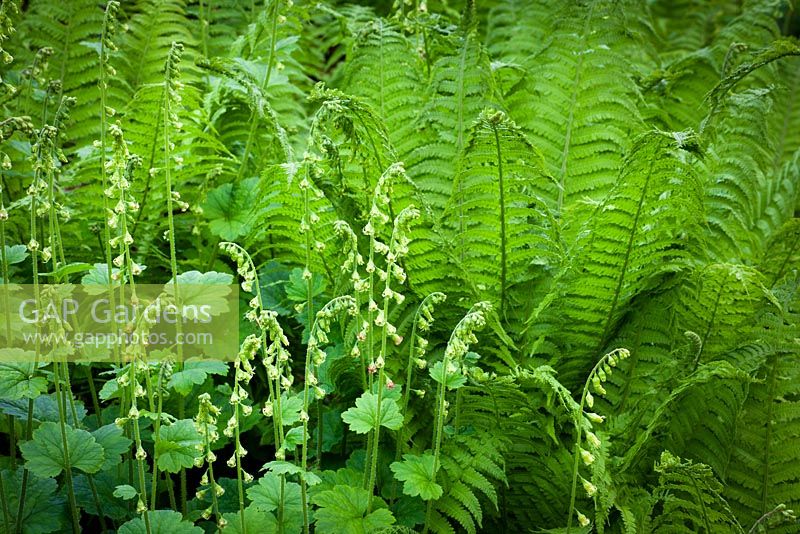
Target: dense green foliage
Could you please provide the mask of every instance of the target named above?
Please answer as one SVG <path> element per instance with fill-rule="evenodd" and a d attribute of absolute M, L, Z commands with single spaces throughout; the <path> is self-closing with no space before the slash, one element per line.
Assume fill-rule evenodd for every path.
<path fill-rule="evenodd" d="M 241 284 L 241 350 L 228 361 L 150 358 L 141 346 L 117 366 L 23 358 L 18 349 L 0 348 L 0 517 L 3 532 L 243 533 L 502 532 L 798 532 L 793 510 L 800 507 L 800 57 L 794 2 L 775 0 L 450 0 L 345 3 L 310 0 L 127 0 L 105 4 L 87 0 L 1 0 L 0 5 L 0 107 L 0 245 L 3 283 L 125 284 Z"/>

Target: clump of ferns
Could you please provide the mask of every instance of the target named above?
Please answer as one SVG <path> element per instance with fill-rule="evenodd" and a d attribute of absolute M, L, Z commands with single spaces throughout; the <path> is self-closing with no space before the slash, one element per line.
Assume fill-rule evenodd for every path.
<path fill-rule="evenodd" d="M 573 457 L 573 464 L 572 481 L 567 526 L 567 534 L 571 530 L 574 513 L 579 525 L 584 528 L 590 524 L 589 518 L 575 508 L 579 471 L 581 462 L 588 468 L 596 462 L 596 456 L 602 445 L 600 438 L 593 431 L 593 427 L 604 422 L 605 416 L 593 412 L 594 401 L 593 392 L 598 395 L 605 395 L 606 391 L 603 385 L 611 374 L 618 363 L 630 356 L 628 349 L 618 348 L 604 355 L 597 363 L 589 374 L 583 389 L 579 406 L 573 417 L 576 434 Z M 593 498 L 597 495 L 598 490 L 597 485 L 580 476 L 582 485 L 588 497 Z"/>

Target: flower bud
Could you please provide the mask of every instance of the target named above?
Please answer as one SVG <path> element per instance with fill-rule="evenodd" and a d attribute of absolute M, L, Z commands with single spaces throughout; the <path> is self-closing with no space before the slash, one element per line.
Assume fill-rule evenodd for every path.
<path fill-rule="evenodd" d="M 597 491 L 597 487 L 589 481 L 585 479 L 582 479 L 582 484 L 586 492 L 589 497 L 593 497 L 596 493 Z"/>

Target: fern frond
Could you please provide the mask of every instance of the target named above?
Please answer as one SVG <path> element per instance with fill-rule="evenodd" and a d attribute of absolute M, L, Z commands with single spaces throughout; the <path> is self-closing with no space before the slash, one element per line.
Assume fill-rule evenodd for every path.
<path fill-rule="evenodd" d="M 260 119 L 270 124 L 279 151 L 276 159 L 282 162 L 288 162 L 293 160 L 293 149 L 289 142 L 287 134 L 279 121 L 277 114 L 270 104 L 259 83 L 241 64 L 233 60 L 216 59 L 211 61 L 206 61 L 199 63 L 202 67 L 227 79 L 238 88 L 244 92 L 244 98 L 253 113 Z M 248 162 L 241 162 L 240 165 L 246 165 Z"/>
<path fill-rule="evenodd" d="M 699 455 L 694 458 L 715 462 L 720 471 L 724 466 L 729 453 L 732 436 L 732 424 L 738 415 L 746 391 L 745 386 L 752 380 L 748 374 L 726 362 L 713 362 L 699 366 L 697 370 L 674 383 L 654 412 L 645 429 L 637 433 L 634 441 L 624 453 L 620 470 L 625 471 L 639 465 L 665 446 L 672 445 L 685 454 L 691 455 L 691 450 Z M 690 442 L 696 438 L 695 444 L 690 447 Z M 715 417 L 709 417 L 709 413 L 713 413 Z M 668 438 L 668 445 L 663 442 Z"/>
<path fill-rule="evenodd" d="M 444 218 L 455 231 L 455 254 L 459 259 L 465 278 L 479 292 L 475 297 L 487 298 L 498 304 L 499 314 L 503 320 L 512 303 L 510 287 L 530 277 L 528 270 L 532 263 L 550 263 L 546 257 L 553 248 L 547 244 L 547 229 L 553 218 L 547 214 L 555 196 L 555 186 L 551 178 L 545 174 L 543 162 L 538 152 L 527 140 L 518 127 L 501 112 L 486 110 L 480 116 L 469 135 L 453 195 Z"/>
<path fill-rule="evenodd" d="M 434 508 L 446 520 L 442 522 L 436 521 L 431 525 L 434 532 L 449 532 L 451 528 L 447 520 L 452 521 L 468 533 L 475 534 L 482 525 L 483 515 L 482 507 L 478 503 L 482 500 L 487 500 L 496 509 L 498 505 L 498 498 L 495 484 L 506 481 L 505 477 L 502 451 L 505 447 L 505 439 L 486 432 L 479 432 L 474 435 L 457 435 L 447 439 L 442 448 L 440 479 L 444 490 L 443 496 L 435 501 Z"/>
<path fill-rule="evenodd" d="M 139 251 L 142 255 L 163 261 L 163 256 L 159 253 L 160 231 L 164 215 L 160 207 L 165 203 L 163 114 L 164 88 L 164 83 L 144 86 L 137 92 L 124 110 L 122 121 L 131 152 L 143 157 L 143 175 L 136 183 L 137 188 L 135 194 L 141 205 L 133 230 L 146 233 L 138 235 L 142 244 Z M 171 141 L 174 145 L 172 153 L 175 162 L 171 170 L 176 187 L 184 199 L 194 207 L 204 203 L 206 191 L 223 169 L 231 165 L 232 156 L 220 142 L 214 130 L 210 128 L 208 118 L 201 103 L 202 96 L 196 88 L 185 84 L 181 90 L 182 104 L 176 109 L 173 104 L 173 111 L 181 128 L 171 133 Z M 185 238 L 190 235 L 195 222 L 190 213 L 183 213 L 175 218 L 176 234 Z M 144 234 L 149 235 L 150 239 L 143 239 Z"/>
<path fill-rule="evenodd" d="M 50 62 L 49 75 L 61 82 L 59 97 L 63 95 L 76 98 L 76 104 L 71 114 L 72 123 L 66 131 L 65 150 L 68 154 L 91 143 L 99 137 L 100 124 L 97 112 L 101 95 L 97 87 L 100 79 L 98 56 L 99 44 L 104 18 L 102 6 L 90 0 L 77 0 L 73 2 L 56 2 L 40 1 L 32 2 L 19 30 L 30 38 L 30 43 L 35 49 L 50 47 L 53 52 Z M 107 104 L 114 107 L 121 102 L 121 95 L 111 90 L 112 100 Z M 41 117 L 45 122 L 47 117 Z"/>
<path fill-rule="evenodd" d="M 201 25 L 206 24 L 207 28 L 204 32 L 202 26 L 199 40 L 199 50 L 207 58 L 226 55 L 230 48 L 231 36 L 240 35 L 255 16 L 251 10 L 252 6 L 237 0 L 198 0 L 190 5 L 187 10 L 191 15 L 197 17 Z"/>
<path fill-rule="evenodd" d="M 788 221 L 773 235 L 765 248 L 765 254 L 761 264 L 761 270 L 766 275 L 771 288 L 777 282 L 795 266 L 800 265 L 800 218 L 793 218 Z"/>
<path fill-rule="evenodd" d="M 196 55 L 196 42 L 194 29 L 188 15 L 185 0 L 143 0 L 136 5 L 136 11 L 128 22 L 129 29 L 120 42 L 121 60 L 119 71 L 133 91 L 149 84 L 159 83 L 163 77 L 163 68 L 173 42 L 183 43 L 185 51 L 184 60 L 185 65 L 182 76 L 185 83 L 190 83 L 198 79 L 197 69 L 193 66 Z"/>
<path fill-rule="evenodd" d="M 684 55 L 680 55 L 646 77 L 641 82 L 646 105 L 642 112 L 649 123 L 667 130 L 678 131 L 698 128 L 702 118 L 707 116 L 710 106 L 705 96 L 719 79 L 719 66 L 715 57 L 709 49 L 705 48 Z"/>
<path fill-rule="evenodd" d="M 680 332 L 689 331 L 697 333 L 700 337 L 700 348 L 695 358 L 695 363 L 724 359 L 728 350 L 760 335 L 757 326 L 758 315 L 765 306 L 774 305 L 774 300 L 765 288 L 763 276 L 753 269 L 741 265 L 721 264 L 712 264 L 697 269 L 688 276 L 680 291 L 676 323 Z"/>
<path fill-rule="evenodd" d="M 382 119 L 387 129 L 388 138 L 402 161 L 419 143 L 415 129 L 417 118 L 424 100 L 424 90 L 422 63 L 411 42 L 394 23 L 378 18 L 361 26 L 349 53 L 343 76 L 343 86 L 347 92 L 364 99 Z"/>
<path fill-rule="evenodd" d="M 655 26 L 661 38 L 662 46 L 661 56 L 666 58 L 677 57 L 686 53 L 692 53 L 704 47 L 712 40 L 717 27 L 718 21 L 735 14 L 740 6 L 728 2 L 697 0 L 656 0 L 651 7 Z"/>
<path fill-rule="evenodd" d="M 628 303 L 638 294 L 657 285 L 665 274 L 679 270 L 691 251 L 688 237 L 694 234 L 702 213 L 698 180 L 688 162 L 692 139 L 685 134 L 654 132 L 641 136 L 628 156 L 613 190 L 594 210 L 581 234 L 571 268 L 550 292 L 559 298 L 559 307 L 543 310 L 540 317 L 530 316 L 530 340 L 542 336 L 557 342 L 570 357 L 559 362 L 557 366 L 566 385 L 576 385 L 591 367 L 593 361 L 609 341 Z"/>
<path fill-rule="evenodd" d="M 491 7 L 487 16 L 486 42 L 488 50 L 493 60 L 521 67 L 528 66 L 538 53 L 546 46 L 547 38 L 553 29 L 552 24 L 558 17 L 558 12 L 564 6 L 543 0 L 522 3 L 512 0 L 501 0 Z"/>
<path fill-rule="evenodd" d="M 786 38 L 777 40 L 767 47 L 756 54 L 752 61 L 746 62 L 738 67 L 719 82 L 709 93 L 708 97 L 711 102 L 712 109 L 718 107 L 728 93 L 743 79 L 754 71 L 783 58 L 794 56 L 800 56 L 800 47 L 795 40 Z"/>
<path fill-rule="evenodd" d="M 335 272 L 335 266 L 339 263 L 331 255 L 335 256 L 339 252 L 334 245 L 333 232 L 333 224 L 337 217 L 330 201 L 316 189 L 316 183 L 321 177 L 321 169 L 309 161 L 302 161 L 270 166 L 266 168 L 259 182 L 259 204 L 255 208 L 257 224 L 254 225 L 248 238 L 260 248 L 258 252 L 272 258 L 280 258 L 284 264 L 294 267 L 305 266 L 306 251 L 305 236 L 299 230 L 304 214 L 304 206 L 303 197 L 298 186 L 303 179 L 307 179 L 314 189 L 311 198 L 311 210 L 319 217 L 319 221 L 312 227 L 313 240 L 331 246 L 326 246 L 327 252 L 311 254 L 312 262 L 311 268 L 313 272 L 325 274 L 332 286 L 341 273 Z"/>
<path fill-rule="evenodd" d="M 424 109 L 424 122 L 420 127 L 420 143 L 406 161 L 410 176 L 425 195 L 435 214 L 439 214 L 453 193 L 454 178 L 458 170 L 457 162 L 467 143 L 469 129 L 483 109 L 492 105 L 494 98 L 494 83 L 489 59 L 473 29 L 465 28 L 447 42 L 451 52 L 436 61 L 433 66 L 429 88 L 428 102 Z"/>
<path fill-rule="evenodd" d="M 800 147 L 800 105 L 798 105 L 798 96 L 800 92 L 800 59 L 795 59 L 782 62 L 779 66 L 779 72 L 776 77 L 784 82 L 782 89 L 776 98 L 777 102 L 775 117 L 776 124 L 771 132 L 775 135 L 776 155 L 776 167 L 783 163 L 784 164 L 793 160 L 796 152 Z"/>
<path fill-rule="evenodd" d="M 502 452 L 508 484 L 498 487 L 498 503 L 505 511 L 503 516 L 495 518 L 487 513 L 487 524 L 502 528 L 525 530 L 530 525 L 553 527 L 560 525 L 568 505 L 568 493 L 563 490 L 570 484 L 572 456 L 559 439 L 564 427 L 569 427 L 574 413 L 578 408 L 569 391 L 557 381 L 552 369 L 542 367 L 532 370 L 520 370 L 517 374 L 494 378 L 487 374 L 472 385 L 459 390 L 459 426 L 468 430 L 490 431 L 505 438 L 508 442 Z"/>
<path fill-rule="evenodd" d="M 795 445 L 800 432 L 800 376 L 798 364 L 800 355 L 796 342 L 788 341 L 798 333 L 797 318 L 800 311 L 800 280 L 795 273 L 787 278 L 775 290 L 786 311 L 775 331 L 779 344 L 766 358 L 755 374 L 757 380 L 751 386 L 736 427 L 736 438 L 724 479 L 726 483 L 725 493 L 742 524 L 751 524 L 781 504 L 792 510 L 800 507 L 800 453 Z M 792 532 L 797 526 L 784 525 L 770 528 L 770 532 Z"/>
<path fill-rule="evenodd" d="M 681 359 L 676 357 L 676 336 L 675 313 L 673 307 L 676 290 L 672 289 L 660 294 L 646 293 L 643 302 L 634 302 L 630 308 L 629 316 L 610 345 L 628 347 L 631 356 L 619 364 L 620 370 L 609 377 L 605 387 L 608 393 L 596 402 L 607 401 L 610 405 L 606 411 L 622 417 L 627 427 L 635 427 L 650 419 L 654 407 L 658 402 L 658 398 L 663 392 L 664 383 L 677 374 L 682 364 Z"/>
<path fill-rule="evenodd" d="M 713 257 L 720 261 L 741 262 L 759 254 L 757 236 L 752 232 L 761 215 L 760 210 L 764 203 L 760 198 L 771 189 L 771 172 L 774 153 L 769 141 L 767 116 L 771 110 L 772 100 L 763 90 L 753 90 L 731 96 L 726 103 L 726 109 L 714 129 L 716 133 L 709 147 L 708 170 L 710 183 L 706 193 L 708 223 L 713 236 L 710 242 Z"/>
<path fill-rule="evenodd" d="M 708 534 L 723 533 L 744 533 L 742 527 L 736 520 L 722 494 L 722 486 L 708 466 L 679 458 L 668 451 L 664 451 L 655 469 L 659 474 L 659 485 L 654 491 L 654 496 L 660 500 L 660 510 L 655 517 L 652 527 L 654 532 L 690 534 L 703 531 Z"/>
<path fill-rule="evenodd" d="M 560 185 L 557 207 L 560 213 L 572 207 L 585 196 L 598 201 L 610 190 L 632 140 L 642 129 L 636 104 L 636 89 L 629 62 L 620 48 L 626 47 L 623 28 L 615 12 L 614 3 L 598 0 L 584 5 L 577 3 L 562 10 L 554 31 L 548 38 L 548 45 L 529 67 L 527 74 L 516 90 L 505 99 L 513 119 L 527 132 L 531 142 L 543 152 L 550 173 Z"/>
<path fill-rule="evenodd" d="M 364 221 L 370 206 L 371 195 L 377 179 L 396 158 L 394 149 L 389 139 L 385 124 L 372 107 L 361 99 L 327 87 L 320 83 L 315 87 L 309 98 L 312 103 L 320 105 L 313 117 L 310 135 L 310 145 L 317 149 L 327 161 L 330 171 L 318 185 L 334 203 L 342 219 L 352 221 Z M 390 216 L 393 216 L 394 197 L 390 206 Z"/>

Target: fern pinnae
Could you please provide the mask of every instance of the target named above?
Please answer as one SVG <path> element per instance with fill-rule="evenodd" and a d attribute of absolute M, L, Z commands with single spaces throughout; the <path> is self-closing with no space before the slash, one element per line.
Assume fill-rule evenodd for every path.
<path fill-rule="evenodd" d="M 148 85 L 161 83 L 163 79 L 163 66 L 168 59 L 173 42 L 181 42 L 185 48 L 184 78 L 187 83 L 196 79 L 197 74 L 192 65 L 195 54 L 196 40 L 188 20 L 185 0 L 145 0 L 138 5 L 138 10 L 128 21 L 128 30 L 120 44 L 121 54 L 120 73 L 134 92 Z"/>
<path fill-rule="evenodd" d="M 548 44 L 532 61 L 527 74 L 503 100 L 513 119 L 525 130 L 531 141 L 544 155 L 549 171 L 560 185 L 556 207 L 559 217 L 568 222 L 574 218 L 569 213 L 583 198 L 600 199 L 611 189 L 619 167 L 634 138 L 644 129 L 636 104 L 636 92 L 630 58 L 625 57 L 625 50 L 638 42 L 626 34 L 623 21 L 613 13 L 618 4 L 600 0 L 584 5 L 572 4 L 558 11 L 552 30 L 547 36 Z M 599 101 L 594 95 L 604 95 Z"/>
<path fill-rule="evenodd" d="M 267 61 L 266 71 L 263 78 L 260 82 L 258 87 L 263 91 L 268 88 L 273 70 L 275 50 L 277 38 L 277 28 L 280 11 L 279 7 L 283 0 L 274 0 L 270 4 L 271 11 L 270 16 L 270 24 L 271 26 L 269 51 Z M 250 125 L 241 162 L 237 176 L 236 182 L 241 180 L 247 167 L 249 156 L 255 136 L 260 112 L 253 110 L 249 121 Z"/>
<path fill-rule="evenodd" d="M 732 458 L 723 474 L 726 485 L 724 493 L 743 523 L 758 522 L 759 518 L 781 505 L 788 509 L 797 509 L 800 502 L 800 479 L 796 469 L 786 469 L 786 465 L 796 462 L 797 450 L 788 444 L 798 427 L 797 409 L 796 348 L 784 341 L 797 331 L 795 318 L 797 311 L 798 280 L 796 274 L 786 276 L 773 290 L 786 311 L 774 313 L 774 318 L 765 334 L 769 338 L 770 345 L 755 373 L 755 379 L 743 404 L 735 438 L 732 444 Z M 769 531 L 792 532 L 792 525 L 774 525 Z"/>
<path fill-rule="evenodd" d="M 787 39 L 779 39 L 774 42 L 768 47 L 758 53 L 751 62 L 746 63 L 740 66 L 733 72 L 727 75 L 711 90 L 707 96 L 711 103 L 711 110 L 710 115 L 712 117 L 722 102 L 724 96 L 728 93 L 744 78 L 754 71 L 782 58 L 794 56 L 800 56 L 800 47 L 795 40 Z"/>
<path fill-rule="evenodd" d="M 482 287 L 498 304 L 499 316 L 504 321 L 509 303 L 509 286 L 522 277 L 522 273 L 533 260 L 534 254 L 547 248 L 547 228 L 531 226 L 530 221 L 540 219 L 537 209 L 547 212 L 548 197 L 552 197 L 554 188 L 551 178 L 545 174 L 541 157 L 517 127 L 500 111 L 485 110 L 479 117 L 470 133 L 469 143 L 465 149 L 452 198 L 444 219 L 458 230 L 459 244 L 454 252 L 461 262 L 475 286 Z M 500 271 L 499 280 L 496 276 L 498 258 Z"/>
<path fill-rule="evenodd" d="M 364 26 L 354 39 L 344 74 L 344 85 L 347 91 L 363 98 L 374 107 L 386 126 L 391 143 L 396 148 L 399 158 L 404 161 L 416 145 L 414 139 L 419 110 L 423 103 L 424 91 L 420 62 L 409 40 L 394 22 L 378 18 Z"/>
<path fill-rule="evenodd" d="M 453 177 L 459 172 L 458 162 L 454 168 L 449 167 L 450 163 L 459 159 L 465 146 L 470 126 L 482 110 L 493 103 L 495 88 L 488 56 L 478 40 L 475 28 L 465 27 L 447 42 L 449 54 L 442 57 L 434 63 L 429 84 L 430 95 L 425 109 L 426 113 L 424 131 L 430 142 L 418 146 L 407 159 L 410 176 L 427 195 L 434 214 L 438 216 L 454 193 Z"/>
<path fill-rule="evenodd" d="M 684 461 L 668 451 L 664 451 L 655 467 L 659 475 L 659 486 L 655 491 L 656 498 L 664 501 L 663 512 L 655 518 L 654 531 L 659 532 L 692 532 L 700 529 L 709 533 L 735 532 L 743 534 L 744 530 L 734 516 L 729 506 L 721 494 L 722 486 L 708 466 L 694 463 L 690 460 Z"/>
<path fill-rule="evenodd" d="M 800 218 L 794 218 L 787 221 L 768 241 L 761 264 L 761 270 L 771 278 L 768 287 L 773 288 L 790 269 L 791 265 L 797 265 L 800 249 Z"/>
<path fill-rule="evenodd" d="M 580 346 L 585 347 L 587 356 L 605 348 L 611 334 L 621 315 L 620 309 L 639 293 L 659 283 L 664 276 L 682 268 L 691 250 L 692 243 L 687 237 L 698 234 L 702 209 L 699 180 L 688 160 L 694 139 L 691 134 L 651 132 L 637 139 L 621 170 L 615 186 L 602 202 L 597 204 L 580 235 L 572 261 L 566 268 L 568 272 L 556 279 L 554 291 L 572 303 L 561 307 L 560 315 L 570 317 L 566 323 L 559 319 L 561 330 L 558 337 L 571 336 L 573 351 Z M 574 380 L 579 358 L 572 357 L 569 366 L 559 365 L 565 384 Z M 554 310 L 548 307 L 540 318 L 542 326 L 531 326 L 529 336 L 540 336 Z M 682 211 L 680 220 L 675 216 L 677 212 L 665 206 L 669 204 Z M 578 265 L 581 270 L 580 274 L 573 271 Z M 657 256 L 661 261 L 653 262 Z"/>
<path fill-rule="evenodd" d="M 222 58 L 218 58 L 209 61 L 205 60 L 198 63 L 201 68 L 225 77 L 241 86 L 245 91 L 248 105 L 253 115 L 251 126 L 252 136 L 247 136 L 251 146 L 246 146 L 245 154 L 241 158 L 248 158 L 255 138 L 255 131 L 260 121 L 266 120 L 270 121 L 283 154 L 284 162 L 289 162 L 293 160 L 293 149 L 288 140 L 287 133 L 280 123 L 277 114 L 270 104 L 267 95 L 259 82 L 255 80 L 240 66 L 236 62 Z M 244 173 L 248 166 L 246 162 L 242 161 L 239 167 L 239 175 L 235 178 L 234 184 L 241 182 Z"/>
<path fill-rule="evenodd" d="M 104 16 L 98 3 L 85 0 L 77 0 L 73 2 L 58 4 L 41 1 L 33 3 L 29 8 L 29 12 L 23 21 L 23 27 L 34 40 L 34 47 L 50 47 L 53 74 L 61 81 L 56 97 L 69 96 L 79 99 L 71 115 L 74 123 L 64 134 L 66 138 L 65 150 L 70 153 L 91 143 L 98 134 L 98 123 L 91 118 L 95 116 L 94 108 L 97 104 L 96 87 L 99 79 L 98 72 L 94 69 L 96 53 L 92 46 L 87 46 L 83 43 L 95 43 L 102 31 Z"/>
<path fill-rule="evenodd" d="M 459 322 L 452 332 L 441 363 L 441 374 L 437 389 L 435 417 L 435 424 L 433 432 L 433 467 L 434 479 L 439 467 L 439 459 L 444 436 L 444 424 L 446 408 L 446 394 L 448 390 L 449 375 L 452 375 L 451 365 L 460 365 L 460 361 L 466 353 L 469 347 L 469 343 L 477 341 L 474 334 L 478 330 L 484 327 L 486 322 L 485 315 L 492 309 L 489 302 L 479 302 L 473 306 Z M 425 527 L 423 534 L 427 532 L 433 517 L 434 505 L 433 500 L 429 500 L 427 505 Z"/>

